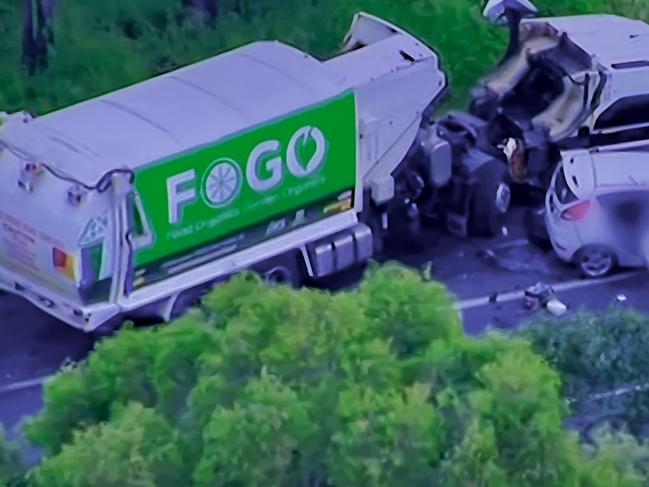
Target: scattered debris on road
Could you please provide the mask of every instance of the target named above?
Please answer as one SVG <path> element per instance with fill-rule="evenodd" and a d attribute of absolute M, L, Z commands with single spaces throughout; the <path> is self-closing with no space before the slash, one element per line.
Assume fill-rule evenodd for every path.
<path fill-rule="evenodd" d="M 557 298 L 555 290 L 550 286 L 542 282 L 539 282 L 534 285 L 526 289 L 524 293 L 524 307 L 531 311 L 535 311 L 541 308 L 545 308 L 550 313 L 555 316 L 561 316 L 567 312 L 567 306 Z"/>
<path fill-rule="evenodd" d="M 496 257 L 495 253 L 490 249 L 482 249 L 477 252 L 477 256 L 484 259 L 495 259 Z"/>
<path fill-rule="evenodd" d="M 532 272 L 544 275 L 550 274 L 554 271 L 548 266 L 548 262 L 544 255 L 540 254 L 536 248 L 530 244 L 528 240 L 519 239 L 503 245 L 477 250 L 476 256 L 489 262 L 493 265 L 506 270 L 516 272 Z"/>
<path fill-rule="evenodd" d="M 525 290 L 523 304 L 526 310 L 535 311 L 540 308 L 545 308 L 551 314 L 555 316 L 562 316 L 568 311 L 568 307 L 558 299 L 554 289 L 543 282 L 540 281 Z"/>
<path fill-rule="evenodd" d="M 615 299 L 617 303 L 624 303 L 628 300 L 627 299 L 626 295 L 622 294 L 618 294 Z"/>
<path fill-rule="evenodd" d="M 548 301 L 546 305 L 546 309 L 554 316 L 561 316 L 567 312 L 567 306 L 556 298 L 553 298 Z"/>
<path fill-rule="evenodd" d="M 489 296 L 489 302 L 491 303 L 495 303 L 497 302 L 498 294 L 499 293 L 495 292 Z"/>
<path fill-rule="evenodd" d="M 542 282 L 539 282 L 534 285 L 529 287 L 525 291 L 525 296 L 537 300 L 541 305 L 545 305 L 548 301 L 554 297 L 555 293 L 553 289 L 548 285 Z"/>

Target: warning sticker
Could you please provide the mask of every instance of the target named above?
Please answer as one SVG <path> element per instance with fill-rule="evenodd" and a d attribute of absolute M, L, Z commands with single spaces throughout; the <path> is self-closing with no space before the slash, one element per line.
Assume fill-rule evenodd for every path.
<path fill-rule="evenodd" d="M 86 246 L 99 243 L 104 240 L 107 234 L 110 222 L 108 212 L 106 214 L 93 218 L 89 221 L 81 233 L 78 242 L 78 246 Z"/>

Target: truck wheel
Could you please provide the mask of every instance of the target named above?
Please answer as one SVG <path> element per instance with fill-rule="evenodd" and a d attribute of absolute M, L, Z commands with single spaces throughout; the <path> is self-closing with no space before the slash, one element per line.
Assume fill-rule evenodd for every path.
<path fill-rule="evenodd" d="M 305 278 L 305 273 L 301 262 L 302 254 L 297 251 L 290 251 L 265 262 L 253 269 L 256 272 L 269 284 L 283 285 L 284 284 L 296 288 L 303 286 Z"/>
<path fill-rule="evenodd" d="M 496 235 L 502 227 L 505 221 L 505 217 L 510 207 L 511 195 L 511 189 L 506 179 L 504 169 L 502 172 L 498 171 L 494 175 L 489 175 L 479 182 L 476 188 L 470 205 L 469 226 L 470 233 L 476 236 L 487 237 L 492 237 Z"/>
<path fill-rule="evenodd" d="M 268 284 L 272 284 L 281 285 L 285 284 L 289 285 L 293 287 L 300 287 L 300 279 L 295 274 L 295 270 L 290 269 L 284 266 L 277 266 L 270 269 L 263 274 L 263 278 Z"/>

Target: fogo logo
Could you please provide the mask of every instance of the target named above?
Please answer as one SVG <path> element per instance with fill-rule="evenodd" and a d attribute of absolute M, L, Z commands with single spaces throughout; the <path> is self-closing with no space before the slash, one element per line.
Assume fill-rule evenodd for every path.
<path fill-rule="evenodd" d="M 252 190 L 259 194 L 274 190 L 281 185 L 285 177 L 285 166 L 289 173 L 296 178 L 304 178 L 312 175 L 320 169 L 326 160 L 328 144 L 323 132 L 318 127 L 306 126 L 297 130 L 289 140 L 284 154 L 282 150 L 282 144 L 277 140 L 267 140 L 256 145 L 249 154 L 244 175 L 239 164 L 231 158 L 223 157 L 212 162 L 202 176 L 200 187 L 200 197 L 206 205 L 212 208 L 226 207 L 236 201 L 242 189 L 244 179 Z M 197 175 L 194 168 L 170 177 L 166 179 L 169 224 L 175 225 L 182 222 L 182 207 L 193 204 L 200 198 L 196 186 Z M 307 161 L 303 161 L 301 155 L 303 151 L 313 141 L 315 149 Z M 261 176 L 262 168 L 266 177 Z"/>

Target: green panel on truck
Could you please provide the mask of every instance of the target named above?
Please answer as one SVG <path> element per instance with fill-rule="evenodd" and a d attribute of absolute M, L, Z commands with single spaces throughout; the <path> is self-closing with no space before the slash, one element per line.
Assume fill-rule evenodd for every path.
<path fill-rule="evenodd" d="M 208 260 L 240 249 L 335 213 L 352 208 L 357 168 L 357 132 L 355 95 L 350 92 L 325 102 L 185 154 L 143 168 L 136 173 L 135 188 L 141 201 L 146 221 L 143 226 L 149 227 L 153 237 L 149 245 L 137 249 L 135 254 L 136 286 L 156 281 Z"/>

